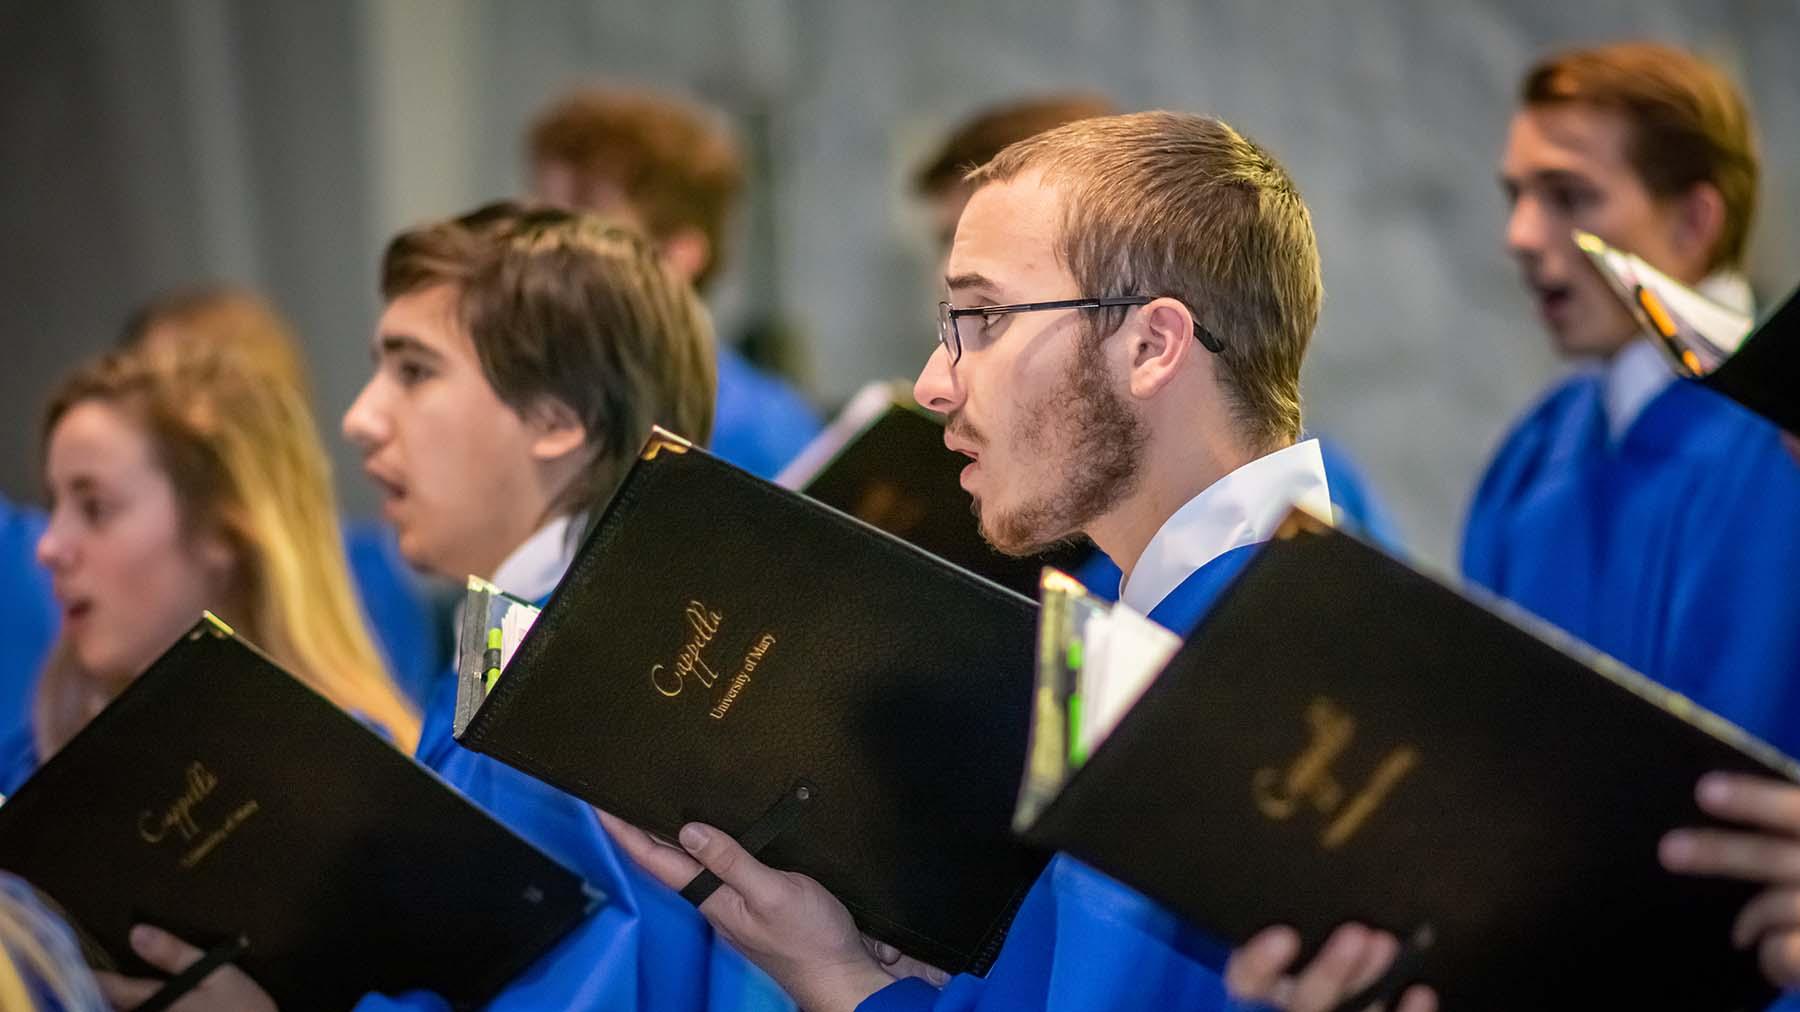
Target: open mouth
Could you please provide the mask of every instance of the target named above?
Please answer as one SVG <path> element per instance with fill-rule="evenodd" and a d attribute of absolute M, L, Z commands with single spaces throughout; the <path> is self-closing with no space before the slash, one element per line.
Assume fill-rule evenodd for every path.
<path fill-rule="evenodd" d="M 376 486 L 382 501 L 384 510 L 393 507 L 405 498 L 406 494 L 405 488 L 400 483 L 389 478 L 383 473 L 365 466 L 364 473 Z"/>
<path fill-rule="evenodd" d="M 1533 284 L 1532 288 L 1537 300 L 1540 313 L 1545 317 L 1551 319 L 1560 319 L 1567 311 L 1574 295 L 1571 286 L 1564 284 Z"/>
<path fill-rule="evenodd" d="M 68 601 L 63 608 L 63 617 L 66 622 L 73 623 L 80 622 L 90 615 L 93 609 L 93 601 L 83 598 Z"/>

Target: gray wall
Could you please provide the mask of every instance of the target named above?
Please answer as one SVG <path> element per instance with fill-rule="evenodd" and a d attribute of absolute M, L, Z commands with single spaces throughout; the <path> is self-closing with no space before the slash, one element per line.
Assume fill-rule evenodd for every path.
<path fill-rule="evenodd" d="M 1413 543 L 1431 560 L 1448 565 L 1470 484 L 1504 425 L 1558 369 L 1500 250 L 1495 160 L 1517 76 L 1545 46 L 1642 34 L 1690 44 L 1728 64 L 1751 91 L 1764 135 L 1766 186 L 1751 273 L 1766 298 L 1800 280 L 1800 244 L 1790 228 L 1800 196 L 1799 5 L 1755 0 L 1478 3 L 1467 0 L 1352 5 L 1251 0 L 911 0 L 369 0 L 233 3 L 228 0 L 20 0 L 0 6 L 0 341 L 12 365 L 1 375 L 0 490 L 35 495 L 36 416 L 45 388 L 74 357 L 105 344 L 132 303 L 170 283 L 204 277 L 244 280 L 268 289 L 304 331 L 348 507 L 364 511 L 370 498 L 334 426 L 365 374 L 378 245 L 396 227 L 518 188 L 518 132 L 534 108 L 565 84 L 597 75 L 682 89 L 728 108 L 757 142 L 759 209 L 719 308 L 728 321 L 751 311 L 781 310 L 806 329 L 811 392 L 831 403 L 874 375 L 912 374 L 930 347 L 931 270 L 925 223 L 904 192 L 904 176 L 941 130 L 978 105 L 1026 92 L 1073 87 L 1103 90 L 1126 104 L 1215 112 L 1265 143 L 1287 161 L 1312 204 L 1324 251 L 1328 299 L 1307 378 L 1309 424 L 1349 445 L 1387 494 Z"/>

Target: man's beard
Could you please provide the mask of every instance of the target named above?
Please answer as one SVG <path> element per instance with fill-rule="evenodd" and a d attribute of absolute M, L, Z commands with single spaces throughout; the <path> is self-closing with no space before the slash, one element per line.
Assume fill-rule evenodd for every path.
<path fill-rule="evenodd" d="M 1146 425 L 1123 396 L 1113 390 L 1099 342 L 1084 336 L 1061 384 L 1026 407 L 1012 435 L 1016 461 L 1048 461 L 1056 483 L 1007 511 L 983 510 L 978 499 L 972 504 L 984 539 L 999 552 L 1017 557 L 1034 555 L 1079 536 L 1083 529 L 1137 489 L 1140 476 L 1138 468 L 1148 436 Z"/>

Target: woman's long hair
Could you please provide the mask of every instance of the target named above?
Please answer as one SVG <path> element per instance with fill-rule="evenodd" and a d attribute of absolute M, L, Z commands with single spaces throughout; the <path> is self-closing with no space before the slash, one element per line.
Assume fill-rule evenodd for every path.
<path fill-rule="evenodd" d="M 419 720 L 387 674 L 364 623 L 342 545 L 329 468 L 290 338 L 274 313 L 262 307 L 263 326 L 252 329 L 254 340 L 207 332 L 205 315 L 175 315 L 145 335 L 75 371 L 54 394 L 45 418 L 44 439 L 76 404 L 105 402 L 142 426 L 176 495 L 185 536 L 213 533 L 234 549 L 236 563 L 229 593 L 212 610 L 295 675 L 342 708 L 380 725 L 407 752 L 416 747 Z M 33 712 L 38 752 L 47 758 L 79 730 L 108 690 L 73 663 L 72 652 L 59 642 L 40 681 Z M 227 292 L 231 302 L 216 318 L 244 323 L 245 295 Z"/>

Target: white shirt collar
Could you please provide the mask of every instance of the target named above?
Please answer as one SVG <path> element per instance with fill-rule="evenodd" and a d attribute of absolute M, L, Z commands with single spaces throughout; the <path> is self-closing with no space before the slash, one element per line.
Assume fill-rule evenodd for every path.
<path fill-rule="evenodd" d="M 1675 379 L 1675 375 L 1661 351 L 1646 337 L 1631 342 L 1607 363 L 1603 378 L 1604 403 L 1610 440 L 1617 443 L 1631 427 L 1645 408 Z M 1745 313 L 1753 312 L 1753 297 L 1747 280 L 1738 272 L 1727 270 L 1714 273 L 1695 286 L 1697 291 L 1723 306 Z"/>
<path fill-rule="evenodd" d="M 1120 587 L 1120 601 L 1146 615 L 1199 568 L 1234 548 L 1266 541 L 1294 505 L 1302 505 L 1322 518 L 1333 516 L 1321 451 L 1317 440 L 1309 439 L 1246 463 L 1212 484 L 1176 511 L 1155 534 Z"/>
<path fill-rule="evenodd" d="M 538 601 L 553 590 L 572 561 L 576 546 L 568 536 L 575 517 L 565 515 L 552 519 L 516 548 L 497 568 L 491 582 L 513 595 L 529 601 Z"/>

